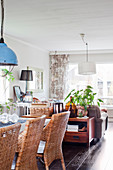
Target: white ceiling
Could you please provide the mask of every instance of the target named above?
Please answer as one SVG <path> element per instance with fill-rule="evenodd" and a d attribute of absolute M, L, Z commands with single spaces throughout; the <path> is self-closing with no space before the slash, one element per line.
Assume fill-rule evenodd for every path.
<path fill-rule="evenodd" d="M 54 51 L 84 50 L 86 45 L 83 43 L 79 34 L 81 33 L 85 33 L 86 40 L 89 44 L 89 50 L 104 50 L 113 49 L 113 0 L 5 0 L 5 34 L 10 36 L 32 44 L 41 48 L 46 49 L 50 51 Z"/>

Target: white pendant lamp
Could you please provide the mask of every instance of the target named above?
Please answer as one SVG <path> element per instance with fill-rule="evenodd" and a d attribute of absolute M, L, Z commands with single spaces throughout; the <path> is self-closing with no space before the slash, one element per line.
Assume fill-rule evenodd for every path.
<path fill-rule="evenodd" d="M 86 61 L 84 62 L 79 63 L 78 66 L 78 74 L 85 75 L 89 75 L 96 74 L 96 64 L 93 62 L 88 61 L 88 42 L 87 44 L 84 40 L 84 35 L 86 34 L 80 34 L 84 43 L 86 44 Z"/>
<path fill-rule="evenodd" d="M 78 66 L 78 73 L 82 75 L 87 75 L 96 74 L 96 67 L 95 63 L 91 62 L 82 62 L 84 63 L 79 63 Z"/>

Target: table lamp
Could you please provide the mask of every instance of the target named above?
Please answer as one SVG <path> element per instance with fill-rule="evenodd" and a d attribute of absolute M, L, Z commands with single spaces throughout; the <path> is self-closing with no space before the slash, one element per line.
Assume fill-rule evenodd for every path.
<path fill-rule="evenodd" d="M 20 80 L 25 81 L 26 81 L 26 86 L 25 93 L 27 93 L 27 81 L 33 81 L 33 77 L 32 70 L 23 70 L 22 69 L 21 74 Z"/>

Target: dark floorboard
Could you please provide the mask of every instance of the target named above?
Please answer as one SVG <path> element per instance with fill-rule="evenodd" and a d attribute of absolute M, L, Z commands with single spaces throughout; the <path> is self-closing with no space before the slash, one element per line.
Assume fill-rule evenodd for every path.
<path fill-rule="evenodd" d="M 109 123 L 108 130 L 107 130 L 105 135 L 104 138 L 103 138 L 94 145 L 95 144 L 91 144 L 89 148 L 85 145 L 72 143 L 63 143 L 63 152 L 66 168 L 68 170 L 113 170 L 113 123 Z M 50 166 L 50 170 L 62 170 L 62 168 L 60 160 L 55 160 Z M 45 170 L 44 165 L 38 161 L 38 166 L 39 170 Z"/>

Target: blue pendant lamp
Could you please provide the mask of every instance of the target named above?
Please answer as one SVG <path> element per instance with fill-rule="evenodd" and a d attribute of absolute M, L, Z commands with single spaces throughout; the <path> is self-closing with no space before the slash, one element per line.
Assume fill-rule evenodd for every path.
<path fill-rule="evenodd" d="M 3 0 L 1 0 L 1 32 L 0 47 L 0 66 L 14 66 L 18 65 L 18 63 L 16 55 L 11 49 L 7 47 L 7 46 L 4 42 L 3 34 L 3 30 L 4 16 L 4 5 Z"/>

